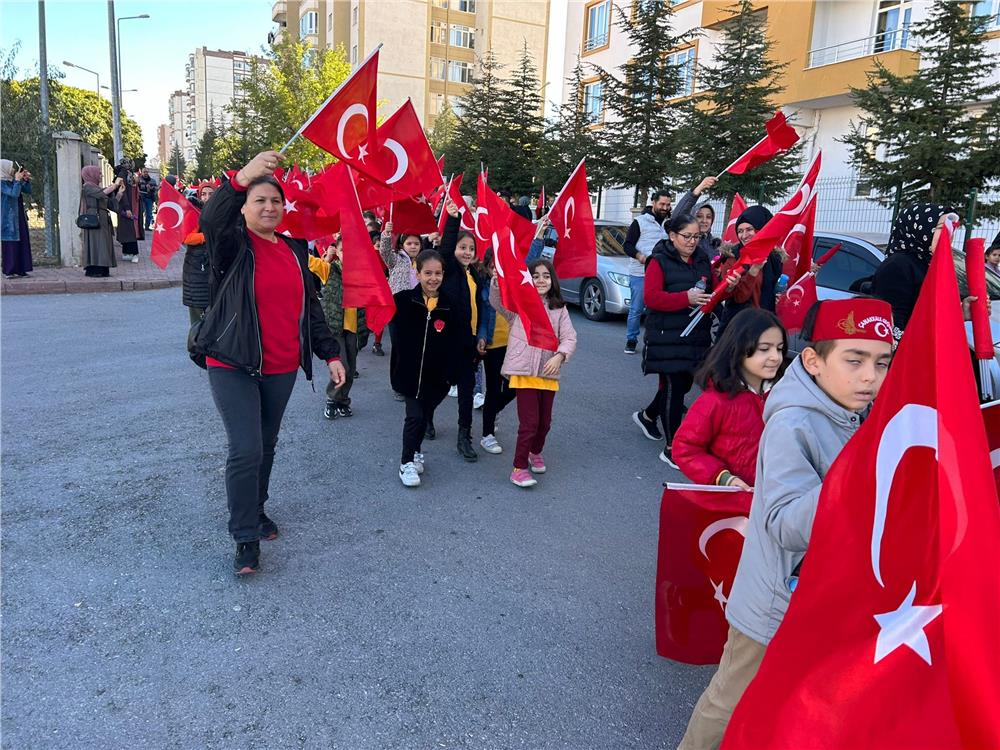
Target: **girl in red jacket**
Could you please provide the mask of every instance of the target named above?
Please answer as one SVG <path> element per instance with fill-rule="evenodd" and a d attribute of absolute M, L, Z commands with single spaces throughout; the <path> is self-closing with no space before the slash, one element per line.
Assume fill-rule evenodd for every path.
<path fill-rule="evenodd" d="M 759 441 L 764 427 L 763 415 L 765 395 L 782 371 L 788 336 L 777 317 L 767 310 L 752 308 L 738 312 L 710 352 L 696 379 L 704 391 L 692 405 L 674 439 L 672 456 L 680 469 L 693 483 L 735 486 L 748 491 L 754 486 Z"/>

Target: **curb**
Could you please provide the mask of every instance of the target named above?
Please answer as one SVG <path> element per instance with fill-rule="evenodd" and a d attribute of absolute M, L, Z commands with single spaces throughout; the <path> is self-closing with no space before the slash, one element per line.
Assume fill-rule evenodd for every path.
<path fill-rule="evenodd" d="M 181 286 L 181 279 L 160 279 L 156 280 L 101 278 L 95 279 L 63 280 L 38 279 L 34 280 L 4 281 L 0 287 L 0 296 L 14 296 L 38 294 L 56 294 L 101 293 L 150 290 Z"/>

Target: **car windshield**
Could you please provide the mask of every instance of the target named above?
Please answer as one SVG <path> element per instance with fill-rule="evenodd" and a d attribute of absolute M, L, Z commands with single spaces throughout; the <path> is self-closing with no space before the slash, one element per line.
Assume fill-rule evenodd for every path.
<path fill-rule="evenodd" d="M 627 232 L 627 227 L 618 225 L 597 225 L 595 228 L 596 238 L 597 254 L 601 256 L 610 257 L 625 257 L 624 244 Z"/>

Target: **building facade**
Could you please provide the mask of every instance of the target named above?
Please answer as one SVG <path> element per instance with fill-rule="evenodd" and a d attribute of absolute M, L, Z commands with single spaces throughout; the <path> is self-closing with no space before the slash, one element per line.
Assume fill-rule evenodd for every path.
<path fill-rule="evenodd" d="M 157 163 L 151 166 L 157 166 L 167 163 L 172 149 L 170 134 L 171 130 L 169 124 L 162 124 L 157 127 Z"/>
<path fill-rule="evenodd" d="M 280 0 L 272 5 L 272 19 L 278 26 L 268 37 L 272 42 L 291 32 L 315 46 L 333 49 L 342 46 L 352 65 L 357 66 L 381 43 L 378 85 L 382 111 L 389 114 L 410 98 L 425 127 L 429 127 L 448 101 L 455 110 L 459 98 L 469 90 L 478 59 L 487 50 L 491 50 L 507 71 L 515 65 L 525 43 L 537 66 L 540 81 L 546 81 L 549 37 L 550 0 L 341 0 Z"/>
<path fill-rule="evenodd" d="M 791 119 L 805 143 L 803 158 L 808 161 L 820 147 L 823 153 L 823 170 L 817 222 L 820 229 L 843 229 L 850 223 L 858 231 L 887 232 L 891 213 L 868 200 L 871 193 L 850 166 L 847 147 L 842 142 L 858 112 L 851 100 L 850 87 L 863 87 L 876 59 L 898 76 L 913 74 L 924 62 L 915 48 L 911 25 L 926 18 L 933 0 L 754 0 L 755 9 L 765 17 L 775 59 L 787 65 L 782 82 L 785 88 L 776 102 Z M 627 40 L 615 23 L 615 5 L 631 4 L 632 0 L 568 0 L 564 70 L 570 72 L 578 59 L 614 72 L 630 55 Z M 699 30 L 696 40 L 680 49 L 664 51 L 670 63 L 682 66 L 684 87 L 677 96 L 686 96 L 697 88 L 697 64 L 712 65 L 733 0 L 671 0 L 675 8 L 674 27 L 676 31 Z M 613 190 L 601 198 L 601 216 L 623 220 L 630 218 L 632 190 Z M 997 19 L 1000 0 L 983 0 L 969 4 L 975 13 L 992 17 L 988 44 L 992 51 L 1000 51 L 1000 30 Z M 602 86 L 595 76 L 588 80 L 584 99 L 600 127 L 607 116 Z M 713 174 L 726 165 L 706 165 L 706 174 Z M 969 102 L 971 109 L 985 107 L 985 102 Z M 1000 80 L 1000 71 L 993 70 L 993 80 Z M 568 85 L 563 88 L 563 97 L 569 97 Z"/>
<path fill-rule="evenodd" d="M 187 90 L 176 90 L 170 96 L 168 104 L 168 118 L 169 140 L 167 148 L 167 159 L 175 146 L 179 147 L 181 153 L 185 160 L 193 159 L 196 143 L 193 139 L 193 108 L 191 104 L 191 98 Z"/>

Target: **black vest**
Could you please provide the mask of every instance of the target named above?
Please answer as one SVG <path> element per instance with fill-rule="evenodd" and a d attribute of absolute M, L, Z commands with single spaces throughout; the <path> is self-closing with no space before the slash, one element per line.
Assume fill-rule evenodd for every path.
<path fill-rule="evenodd" d="M 647 308 L 647 316 L 645 324 L 645 345 L 643 355 L 643 373 L 666 374 L 680 372 L 693 372 L 701 363 L 711 343 L 711 315 L 706 315 L 690 334 L 684 338 L 680 335 L 691 321 L 690 307 L 668 313 Z M 711 260 L 702 250 L 696 249 L 689 263 L 683 261 L 677 251 L 667 239 L 656 244 L 648 263 L 658 262 L 663 274 L 663 292 L 685 292 L 695 286 L 701 278 L 711 279 Z"/>

